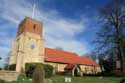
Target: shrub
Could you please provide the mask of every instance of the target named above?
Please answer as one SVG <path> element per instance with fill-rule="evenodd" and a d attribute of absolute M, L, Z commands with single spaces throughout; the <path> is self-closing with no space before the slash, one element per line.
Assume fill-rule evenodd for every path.
<path fill-rule="evenodd" d="M 47 78 L 52 76 L 53 74 L 53 67 L 50 65 L 46 64 L 46 66 L 45 64 L 43 68 L 45 72 L 45 77 Z"/>
<path fill-rule="evenodd" d="M 53 74 L 53 67 L 51 65 L 39 63 L 26 63 L 25 68 L 27 78 L 28 77 L 32 77 L 32 75 L 34 71 L 35 68 L 41 68 L 42 67 L 44 69 L 45 73 L 45 77 L 47 78 L 52 76 Z"/>
<path fill-rule="evenodd" d="M 122 75 L 123 77 L 123 74 L 121 70 L 113 70 L 111 73 L 115 76 L 121 77 Z"/>
<path fill-rule="evenodd" d="M 16 68 L 16 64 L 11 64 L 13 65 L 9 65 L 9 70 L 15 70 Z"/>
<path fill-rule="evenodd" d="M 5 83 L 5 81 L 4 80 L 0 80 L 0 83 Z"/>

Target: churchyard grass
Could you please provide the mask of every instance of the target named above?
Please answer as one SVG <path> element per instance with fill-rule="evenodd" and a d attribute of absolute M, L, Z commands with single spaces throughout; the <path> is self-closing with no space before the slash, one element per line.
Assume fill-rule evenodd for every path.
<path fill-rule="evenodd" d="M 10 82 L 6 82 L 0 81 L 0 83 L 32 83 L 31 79 L 26 77 L 23 75 L 19 76 L 19 77 L 17 81 Z"/>
<path fill-rule="evenodd" d="M 92 77 L 88 76 L 83 76 L 85 77 L 71 77 L 71 83 L 120 83 L 120 79 L 121 80 L 124 78 L 122 77 L 95 77 L 97 76 Z M 70 77 L 68 76 L 61 76 L 55 75 L 57 76 L 54 76 L 50 78 L 53 82 L 51 83 L 65 83 L 65 79 L 64 81 L 65 77 Z M 1 83 L 32 83 L 31 79 L 27 78 L 23 76 L 20 76 L 18 80 L 19 81 L 11 82 L 0 82 Z"/>
<path fill-rule="evenodd" d="M 96 77 L 95 75 L 94 77 L 90 77 L 90 76 L 84 76 L 84 77 L 71 77 L 71 83 L 120 83 L 120 81 L 123 79 L 123 77 Z M 68 77 L 68 76 L 53 76 L 51 79 L 53 80 L 53 83 L 65 83 L 65 80 L 64 79 L 65 79 L 65 77 Z M 124 77 L 125 78 L 125 77 Z"/>

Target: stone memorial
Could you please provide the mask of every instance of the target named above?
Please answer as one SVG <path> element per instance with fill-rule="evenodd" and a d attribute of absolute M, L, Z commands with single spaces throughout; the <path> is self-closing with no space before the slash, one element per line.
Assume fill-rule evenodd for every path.
<path fill-rule="evenodd" d="M 71 78 L 69 77 L 65 77 L 65 83 L 71 83 Z"/>
<path fill-rule="evenodd" d="M 38 67 L 34 70 L 33 77 L 33 81 L 31 82 L 36 83 L 44 83 L 45 75 L 43 68 Z"/>

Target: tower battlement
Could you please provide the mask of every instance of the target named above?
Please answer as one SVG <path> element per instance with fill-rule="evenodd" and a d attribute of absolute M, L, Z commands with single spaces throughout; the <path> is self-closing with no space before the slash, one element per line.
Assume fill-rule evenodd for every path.
<path fill-rule="evenodd" d="M 18 36 L 24 32 L 28 32 L 38 35 L 42 36 L 43 24 L 39 21 L 33 19 L 29 17 L 26 17 L 19 25 L 17 36 Z"/>

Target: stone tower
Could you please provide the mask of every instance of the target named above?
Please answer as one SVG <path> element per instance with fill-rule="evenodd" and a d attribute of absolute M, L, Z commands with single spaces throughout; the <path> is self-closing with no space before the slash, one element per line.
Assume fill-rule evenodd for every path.
<path fill-rule="evenodd" d="M 26 17 L 19 25 L 17 36 L 13 43 L 12 48 L 12 49 L 9 59 L 9 65 L 15 64 L 16 66 L 16 70 L 17 72 L 21 72 L 21 69 L 25 69 L 25 63 L 30 63 L 35 62 L 44 63 L 44 41 L 42 36 L 43 24 L 40 22 L 28 17 Z"/>

